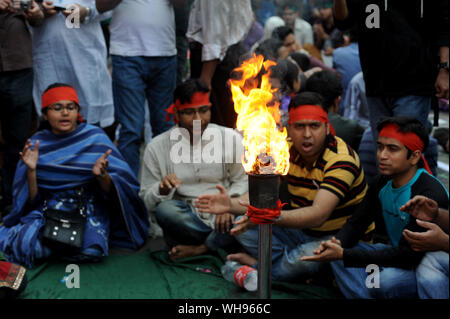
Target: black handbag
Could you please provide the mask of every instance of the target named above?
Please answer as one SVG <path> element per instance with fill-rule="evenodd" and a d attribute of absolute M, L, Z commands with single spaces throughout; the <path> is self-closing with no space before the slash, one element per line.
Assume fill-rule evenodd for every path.
<path fill-rule="evenodd" d="M 77 204 L 76 209 L 69 211 L 59 210 L 47 207 L 47 201 L 44 201 L 43 210 L 46 221 L 43 232 L 43 238 L 55 244 L 61 244 L 70 246 L 73 248 L 81 248 L 83 243 L 85 227 L 86 227 L 86 210 L 83 199 L 84 189 L 77 189 L 75 192 L 77 196 Z"/>

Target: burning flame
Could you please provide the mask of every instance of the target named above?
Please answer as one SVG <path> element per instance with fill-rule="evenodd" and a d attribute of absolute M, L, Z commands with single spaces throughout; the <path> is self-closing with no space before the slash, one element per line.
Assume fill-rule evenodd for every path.
<path fill-rule="evenodd" d="M 287 142 L 287 132 L 285 127 L 281 131 L 276 124 L 280 122 L 279 102 L 276 102 L 271 105 L 273 94 L 276 90 L 271 88 L 270 79 L 270 67 L 277 64 L 271 60 L 264 61 L 263 55 L 254 56 L 248 60 L 244 61 L 240 67 L 236 68 L 233 72 L 242 74 L 238 79 L 231 78 L 230 82 L 235 110 L 238 115 L 237 122 L 237 129 L 243 132 L 244 137 L 243 142 L 245 151 L 242 160 L 245 171 L 252 174 L 275 174 L 286 175 L 289 168 L 289 146 Z M 260 74 L 263 67 L 266 72 L 261 76 Z"/>

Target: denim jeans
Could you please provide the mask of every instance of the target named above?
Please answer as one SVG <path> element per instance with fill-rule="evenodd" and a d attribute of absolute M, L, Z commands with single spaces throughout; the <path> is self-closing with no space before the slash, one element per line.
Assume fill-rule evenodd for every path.
<path fill-rule="evenodd" d="M 378 131 L 376 130 L 376 126 L 379 120 L 384 116 L 388 117 L 405 116 L 418 119 L 423 125 L 429 129 L 428 117 L 431 109 L 431 97 L 419 96 L 405 96 L 403 97 L 395 98 L 373 97 L 368 97 L 367 99 L 370 117 L 370 124 L 372 128 L 372 132 L 374 136 L 374 140 L 376 141 L 378 136 Z"/>
<path fill-rule="evenodd" d="M 316 262 L 300 261 L 300 258 L 304 256 L 312 256 L 315 249 L 320 245 L 321 241 L 331 239 L 332 236 L 326 236 L 318 238 L 306 235 L 303 231 L 296 229 L 290 229 L 273 226 L 272 229 L 272 279 L 283 281 L 299 281 L 311 278 L 318 275 L 327 268 L 326 264 Z M 258 258 L 258 226 L 248 230 L 236 238 L 239 242 L 251 256 Z M 257 263 L 252 267 L 257 268 Z"/>
<path fill-rule="evenodd" d="M 198 245 L 205 244 L 210 250 L 215 251 L 219 248 L 223 248 L 235 242 L 234 237 L 229 234 L 224 234 L 218 233 L 213 229 L 207 225 L 197 216 L 193 213 L 190 205 L 182 201 L 176 200 L 169 200 L 161 202 L 156 208 L 155 213 L 157 221 L 163 230 L 164 236 L 168 245 L 171 247 L 177 244 L 190 245 Z"/>
<path fill-rule="evenodd" d="M 370 124 L 372 131 L 373 138 L 376 144 L 378 137 L 378 132 L 376 128 L 377 124 L 382 117 L 390 117 L 405 116 L 418 119 L 428 130 L 431 130 L 431 124 L 428 119 L 431 107 L 431 97 L 421 96 L 403 96 L 405 97 L 394 98 L 368 97 L 367 99 L 370 117 Z M 433 174 L 436 176 L 437 172 L 437 160 L 430 161 L 429 159 L 437 158 L 436 154 L 438 153 L 438 146 L 433 140 L 423 152 Z"/>
<path fill-rule="evenodd" d="M 449 253 L 442 251 L 430 252 L 426 253 L 418 267 L 416 269 L 416 275 L 418 294 L 420 299 L 449 299 Z"/>
<path fill-rule="evenodd" d="M 366 285 L 366 281 L 371 273 L 366 271 L 366 268 L 358 267 L 344 267 L 343 260 L 330 262 L 337 284 L 344 296 L 349 299 L 382 299 L 405 298 L 417 298 L 416 277 L 414 269 L 409 270 L 391 267 L 379 267 L 379 287 L 370 288 Z M 369 251 L 383 250 L 392 246 L 381 244 L 375 244 L 359 243 L 353 248 Z"/>
<path fill-rule="evenodd" d="M 0 72 L 0 119 L 2 135 L 6 143 L 3 156 L 3 166 L 1 174 L 1 178 L 4 201 L 5 204 L 10 204 L 12 200 L 12 186 L 16 167 L 19 160 L 19 153 L 23 148 L 27 140 L 30 136 L 30 130 L 33 102 L 32 97 L 33 77 L 33 73 L 32 69 L 24 69 L 24 70 L 4 72 Z"/>
<path fill-rule="evenodd" d="M 155 136 L 164 132 L 173 126 L 173 120 L 167 122 L 165 109 L 169 107 L 173 102 L 173 95 L 175 88 L 177 67 L 176 56 L 168 57 L 145 57 L 141 56 L 131 57 L 112 55 L 113 73 L 112 71 L 114 100 L 116 119 L 120 125 L 118 144 L 118 149 L 137 176 L 139 169 L 139 153 L 144 125 L 145 110 L 144 109 L 145 101 L 147 98 L 150 114 L 150 119 L 153 135 Z"/>

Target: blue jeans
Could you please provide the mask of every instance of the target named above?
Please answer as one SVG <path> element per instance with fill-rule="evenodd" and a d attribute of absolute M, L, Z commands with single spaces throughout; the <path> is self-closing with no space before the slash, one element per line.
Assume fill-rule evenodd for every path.
<path fill-rule="evenodd" d="M 366 272 L 366 268 L 358 267 L 344 267 L 343 260 L 330 262 L 337 284 L 344 296 L 349 299 L 382 299 L 405 298 L 417 298 L 416 279 L 415 271 L 413 269 L 409 270 L 391 267 L 379 267 L 379 287 L 368 288 L 366 284 L 370 272 Z M 382 250 L 391 247 L 390 245 L 380 244 L 376 244 L 358 243 L 354 248 L 369 251 L 373 251 Z"/>
<path fill-rule="evenodd" d="M 425 127 L 429 129 L 428 117 L 431 109 L 431 97 L 419 96 L 406 96 L 397 98 L 379 97 L 367 97 L 370 117 L 370 123 L 375 142 L 378 137 L 378 132 L 376 129 L 377 124 L 382 117 L 390 117 L 405 116 L 418 119 Z"/>
<path fill-rule="evenodd" d="M 319 274 L 327 268 L 326 264 L 316 262 L 300 261 L 300 258 L 304 256 L 312 256 L 314 251 L 319 245 L 321 241 L 330 239 L 333 236 L 325 236 L 320 238 L 309 236 L 300 230 L 296 229 L 290 229 L 273 226 L 272 229 L 272 279 L 283 281 L 299 281 L 311 278 Z M 258 228 L 255 227 L 238 236 L 236 238 L 249 254 L 258 259 Z M 257 263 L 252 267 L 257 268 Z"/>
<path fill-rule="evenodd" d="M 145 57 L 141 56 L 131 57 L 112 55 L 113 72 L 112 72 L 114 100 L 116 119 L 120 125 L 118 144 L 119 150 L 125 159 L 137 176 L 139 169 L 139 151 L 142 140 L 142 136 L 144 125 L 144 118 L 145 112 L 144 107 L 146 98 L 148 102 L 150 114 L 150 119 L 153 135 L 155 136 L 164 132 L 173 126 L 173 121 L 166 122 L 166 114 L 165 109 L 169 107 L 173 102 L 173 95 L 175 88 L 177 67 L 176 56 L 168 57 Z"/>
<path fill-rule="evenodd" d="M 3 163 L 1 175 L 1 182 L 3 190 L 3 200 L 5 205 L 12 204 L 12 188 L 16 167 L 19 160 L 19 153 L 23 148 L 27 140 L 30 136 L 30 131 L 33 103 L 32 93 L 33 83 L 33 71 L 31 68 L 17 71 L 0 72 L 0 114 L 1 132 L 3 137 L 6 142 L 3 155 Z"/>
<path fill-rule="evenodd" d="M 193 213 L 190 205 L 182 201 L 176 200 L 169 200 L 161 202 L 156 208 L 155 215 L 158 223 L 163 230 L 166 241 L 169 246 L 173 246 L 178 244 L 191 245 L 198 245 L 205 244 L 210 250 L 215 251 L 219 248 L 225 247 L 235 242 L 234 237 L 229 234 L 224 234 L 218 233 L 212 228 L 207 225 L 197 216 Z"/>
<path fill-rule="evenodd" d="M 405 97 L 394 98 L 372 97 L 367 97 L 370 117 L 370 124 L 372 131 L 373 138 L 376 144 L 378 137 L 378 132 L 376 128 L 379 121 L 382 117 L 390 117 L 405 116 L 418 119 L 429 131 L 431 128 L 431 124 L 428 119 L 431 107 L 431 97 L 421 96 L 403 96 Z M 437 160 L 438 146 L 433 140 L 424 151 L 424 155 L 429 165 L 433 175 L 437 176 Z"/>
<path fill-rule="evenodd" d="M 439 251 L 437 252 L 430 252 L 426 253 L 418 267 L 416 269 L 416 275 L 418 294 L 420 299 L 449 299 L 449 254 L 443 251 Z"/>

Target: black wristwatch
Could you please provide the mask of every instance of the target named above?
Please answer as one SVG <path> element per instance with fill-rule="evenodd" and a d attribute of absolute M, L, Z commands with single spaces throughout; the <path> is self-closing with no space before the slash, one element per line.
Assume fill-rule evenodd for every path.
<path fill-rule="evenodd" d="M 445 69 L 448 73 L 449 71 L 449 61 L 444 62 L 438 64 L 438 69 Z"/>

